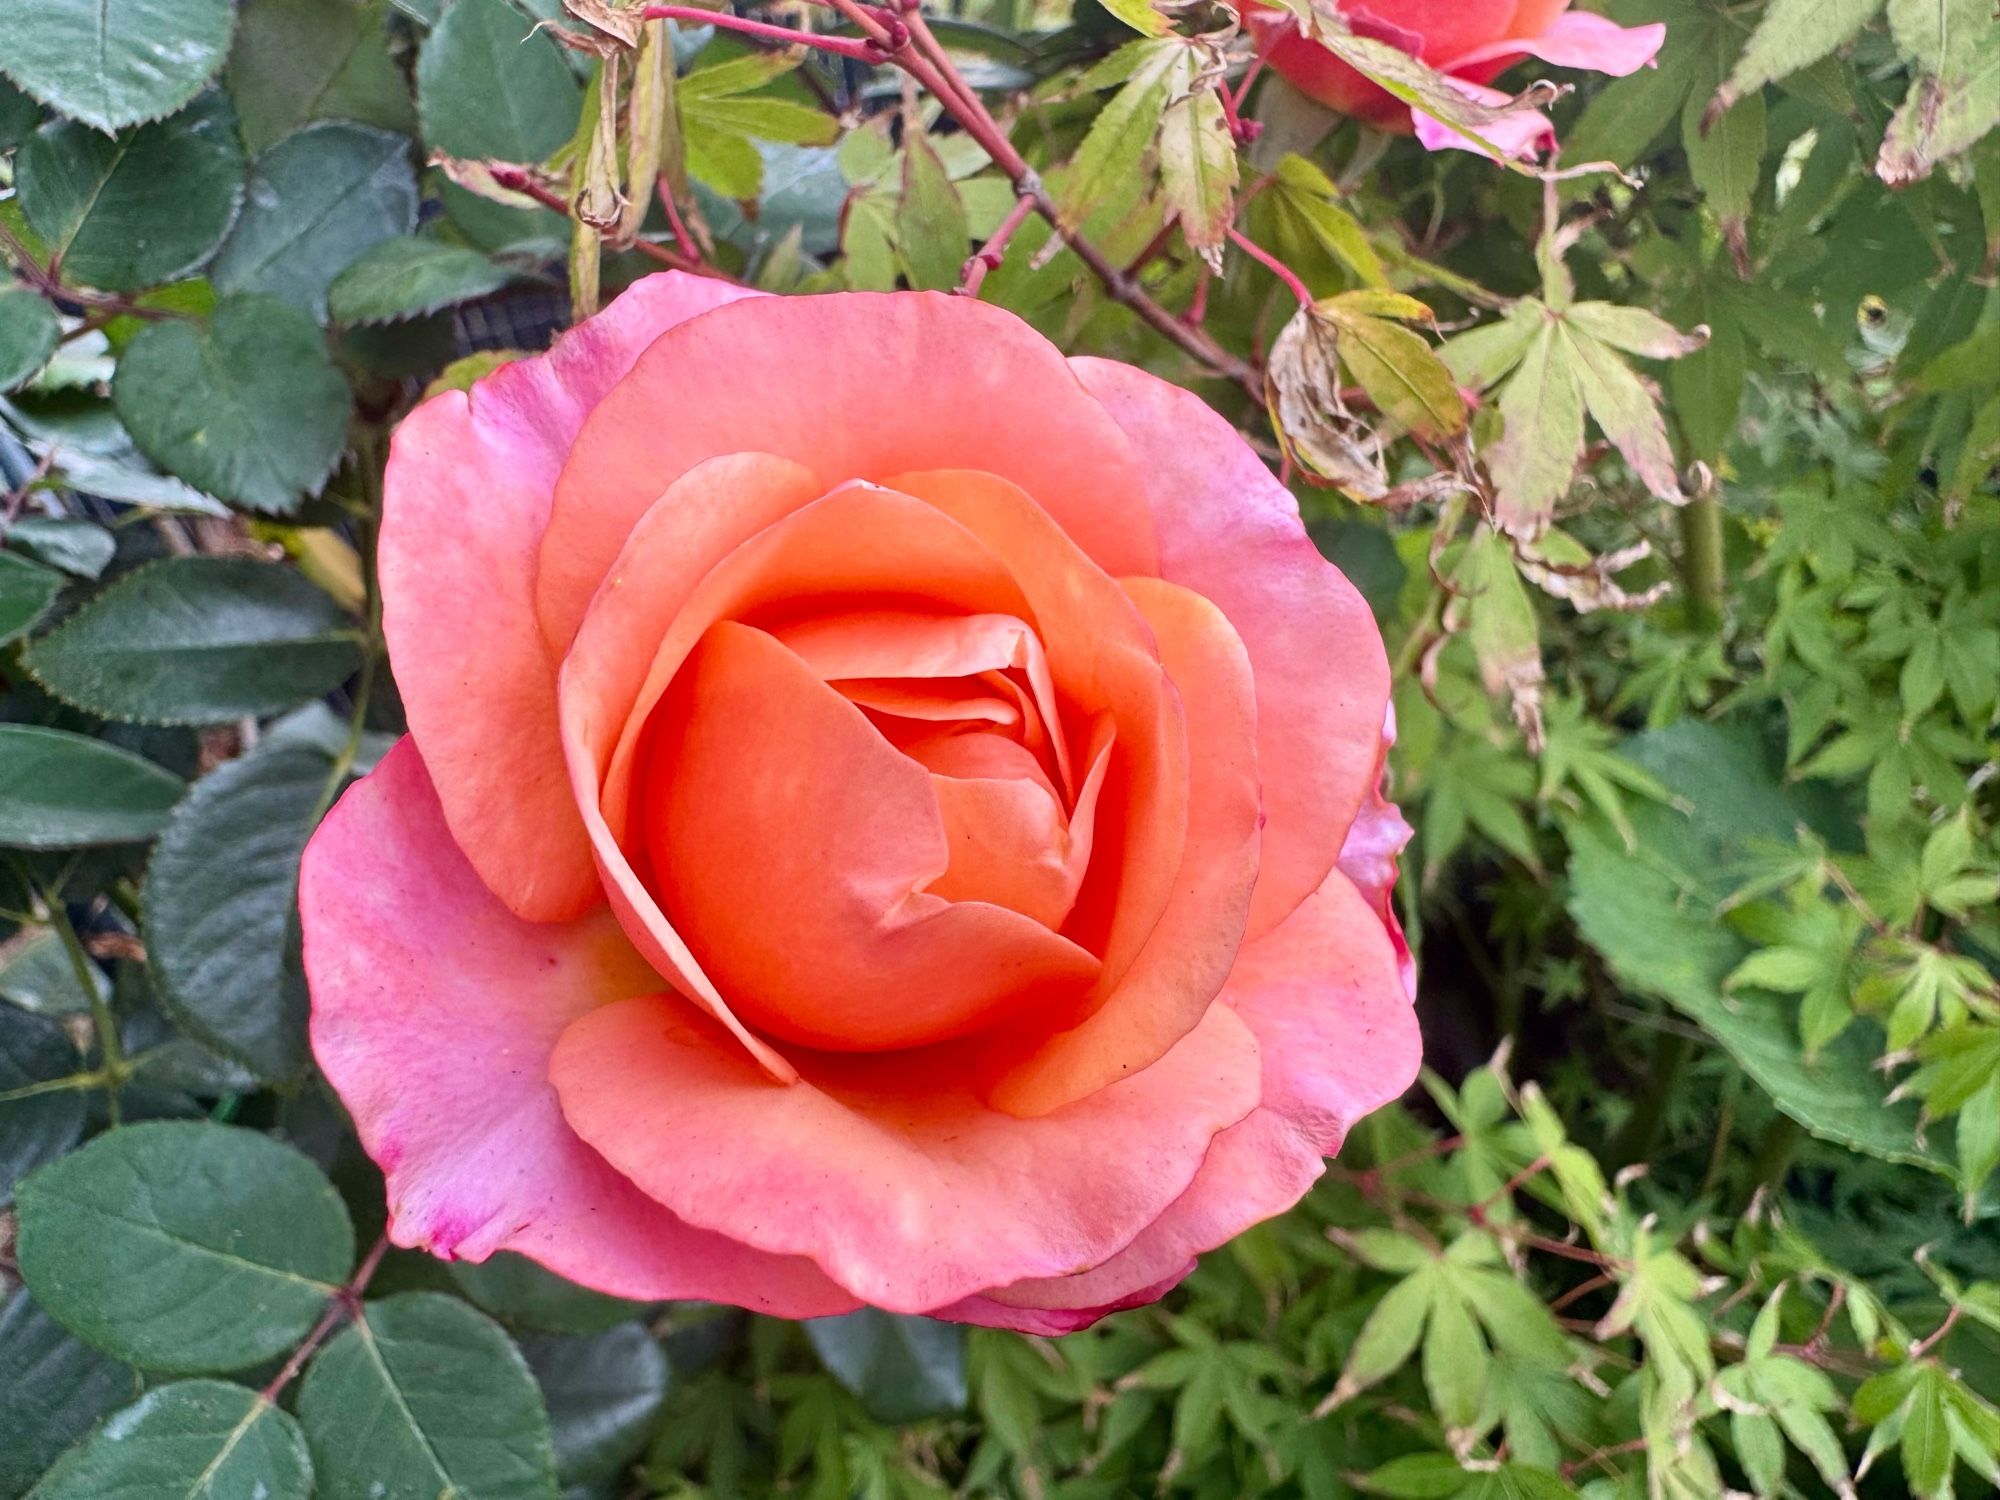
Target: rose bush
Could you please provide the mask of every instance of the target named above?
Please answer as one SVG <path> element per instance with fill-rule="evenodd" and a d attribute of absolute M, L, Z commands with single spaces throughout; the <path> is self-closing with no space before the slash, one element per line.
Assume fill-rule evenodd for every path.
<path fill-rule="evenodd" d="M 1292 498 L 1230 427 L 1192 395 L 1129 366 L 1063 356 L 1015 317 L 969 299 L 914 293 L 774 298 L 671 272 L 642 281 L 552 349 L 418 407 L 394 436 L 379 551 L 386 633 L 411 732 L 328 816 L 304 857 L 301 899 L 315 1053 L 386 1176 L 395 1242 L 472 1260 L 510 1248 L 590 1286 L 637 1298 L 707 1298 L 800 1317 L 871 1305 L 1053 1333 L 1161 1294 L 1207 1249 L 1297 1201 L 1354 1121 L 1410 1084 L 1420 1051 L 1390 891 L 1406 826 L 1380 795 L 1389 671 L 1368 607 L 1306 537 Z"/>
<path fill-rule="evenodd" d="M 1596 14 L 1570 10 L 1570 0 L 1333 0 L 1356 33 L 1390 43 L 1455 80 L 1466 93 L 1491 104 L 1506 98 L 1483 85 L 1511 66 L 1530 57 L 1555 65 L 1623 77 L 1652 62 L 1665 38 L 1664 23 L 1626 28 Z M 1431 149 L 1463 144 L 1463 136 L 1411 108 L 1301 31 L 1289 10 L 1254 3 L 1245 16 L 1271 67 L 1308 95 L 1344 114 L 1388 130 L 1417 133 Z M 1518 154 L 1553 139 L 1542 117 L 1525 109 L 1496 123 L 1488 138 Z"/>

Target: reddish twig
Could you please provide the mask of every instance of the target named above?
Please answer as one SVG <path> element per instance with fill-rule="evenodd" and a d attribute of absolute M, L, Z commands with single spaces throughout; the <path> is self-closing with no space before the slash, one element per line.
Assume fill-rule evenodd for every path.
<path fill-rule="evenodd" d="M 700 264 L 703 260 L 698 244 L 691 235 L 680 213 L 667 178 L 663 175 L 657 179 L 656 186 L 657 196 L 662 206 L 681 253 L 691 261 Z"/>
<path fill-rule="evenodd" d="M 505 190 L 522 194 L 543 207 L 567 217 L 572 216 L 569 202 L 534 179 L 526 169 L 510 163 L 491 162 L 484 164 L 495 184 Z M 737 278 L 697 257 L 692 257 L 643 239 L 636 239 L 630 248 L 667 267 L 710 278 L 736 282 Z"/>
<path fill-rule="evenodd" d="M 757 39 L 780 44 L 810 47 L 873 65 L 885 60 L 882 50 L 872 41 L 822 35 L 742 18 L 725 11 L 714 11 L 692 6 L 668 5 L 647 5 L 641 13 L 646 20 L 671 20 L 711 25 Z"/>
<path fill-rule="evenodd" d="M 362 1295 L 387 1251 L 389 1244 L 386 1231 L 378 1239 L 345 1285 L 336 1290 L 318 1322 L 260 1394 L 262 1400 L 271 1404 L 298 1374 L 342 1319 L 360 1317 Z"/>
<path fill-rule="evenodd" d="M 1228 231 L 1228 238 L 1254 260 L 1272 272 L 1289 290 L 1302 308 L 1308 307 L 1315 301 L 1310 291 L 1296 274 L 1278 258 L 1258 245 L 1247 236 L 1232 226 Z"/>
<path fill-rule="evenodd" d="M 960 286 L 955 290 L 959 294 L 976 298 L 987 273 L 1001 268 L 1008 243 L 1024 222 L 1034 213 L 1035 206 L 1031 197 L 1018 197 L 1003 221 L 977 252 L 965 262 Z"/>

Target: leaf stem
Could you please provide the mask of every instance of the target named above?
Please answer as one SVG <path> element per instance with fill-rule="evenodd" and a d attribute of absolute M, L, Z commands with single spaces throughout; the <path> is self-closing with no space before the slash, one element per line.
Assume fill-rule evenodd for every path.
<path fill-rule="evenodd" d="M 1712 492 L 1692 497 L 1679 513 L 1683 549 L 1682 570 L 1690 624 L 1702 634 L 1718 634 L 1723 621 L 1725 596 L 1725 556 L 1723 520 L 1720 499 Z"/>
<path fill-rule="evenodd" d="M 358 1317 L 363 1293 L 379 1266 L 389 1246 L 386 1229 L 377 1239 L 347 1282 L 334 1293 L 317 1323 L 291 1354 L 284 1365 L 259 1394 L 263 1401 L 271 1404 L 298 1374 L 343 1317 Z"/>
<path fill-rule="evenodd" d="M 49 922 L 64 947 L 78 983 L 88 1001 L 101 1055 L 100 1069 L 107 1095 L 107 1114 L 113 1127 L 122 1122 L 120 1091 L 129 1074 L 113 1014 L 98 988 L 102 976 L 81 942 L 58 892 L 45 887 L 41 894 L 49 914 Z"/>
<path fill-rule="evenodd" d="M 1277 257 L 1257 244 L 1232 225 L 1227 232 L 1228 238 L 1256 262 L 1272 272 L 1289 290 L 1302 309 L 1312 306 L 1314 298 L 1301 279 Z"/>

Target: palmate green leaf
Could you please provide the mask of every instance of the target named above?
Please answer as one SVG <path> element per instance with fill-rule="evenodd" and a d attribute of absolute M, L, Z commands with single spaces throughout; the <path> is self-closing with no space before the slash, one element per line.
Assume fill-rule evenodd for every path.
<path fill-rule="evenodd" d="M 201 1123 L 160 1122 L 130 1125 L 105 1134 L 30 1176 L 18 1188 L 21 1276 L 44 1308 L 79 1338 L 143 1368 L 174 1374 L 238 1370 L 276 1356 L 305 1335 L 353 1265 L 353 1233 L 339 1195 L 312 1164 L 292 1148 L 254 1132 Z"/>
<path fill-rule="evenodd" d="M 548 1414 L 558 1483 L 565 1486 L 613 1481 L 642 1450 L 667 1393 L 670 1369 L 660 1345 L 642 1323 L 625 1322 L 591 1336 L 528 1335 L 519 1346 L 540 1388 Z"/>
<path fill-rule="evenodd" d="M 360 662 L 359 634 L 334 601 L 294 569 L 244 559 L 194 556 L 160 560 L 123 577 L 25 649 L 22 661 L 43 685 L 59 697 L 107 717 L 160 723 L 205 724 L 276 713 L 329 691 L 353 672 Z"/>
<path fill-rule="evenodd" d="M 0 1003 L 0 1208 L 11 1203 L 15 1184 L 29 1171 L 67 1151 L 81 1137 L 86 1115 L 86 1095 L 82 1089 L 51 1086 L 77 1072 L 82 1064 L 75 1045 L 58 1021 Z"/>
<path fill-rule="evenodd" d="M 226 66 L 226 84 L 237 109 L 241 137 L 247 150 L 257 154 L 300 126 L 322 119 L 343 119 L 405 133 L 415 126 L 410 88 L 388 52 L 387 6 L 379 0 L 249 0 L 240 8 L 236 38 Z"/>
<path fill-rule="evenodd" d="M 22 285 L 0 286 L 0 392 L 8 392 L 28 382 L 45 367 L 56 348 L 62 330 L 55 312 L 41 296 Z"/>
<path fill-rule="evenodd" d="M 1395 1283 L 1374 1307 L 1348 1351 L 1347 1360 L 1326 1405 L 1332 1408 L 1387 1378 L 1405 1364 L 1421 1343 L 1438 1285 L 1436 1266 L 1430 1264 Z"/>
<path fill-rule="evenodd" d="M 392 322 L 417 317 L 495 292 L 512 278 L 507 270 L 477 251 L 411 235 L 383 240 L 351 262 L 333 281 L 328 292 L 329 317 L 335 324 L 350 325 Z"/>
<path fill-rule="evenodd" d="M 244 1387 L 216 1380 L 195 1380 L 160 1386 L 109 1418 L 101 1429 L 65 1456 L 31 1492 L 31 1500 L 99 1500 L 118 1495 L 158 1497 L 162 1500 L 307 1500 L 312 1493 L 312 1468 L 297 1422 L 264 1397 Z"/>
<path fill-rule="evenodd" d="M 503 1332 L 480 1312 L 446 1295 L 417 1292 L 368 1303 L 359 1319 L 330 1342 L 311 1363 L 298 1396 L 298 1412 L 314 1461 L 318 1500 L 356 1500 L 449 1495 L 464 1500 L 557 1500 L 549 1419 L 529 1366 Z"/>
<path fill-rule="evenodd" d="M 1499 409 L 1506 427 L 1486 456 L 1498 491 L 1496 514 L 1500 526 L 1512 535 L 1532 537 L 1547 527 L 1558 501 L 1571 486 L 1584 441 L 1584 403 L 1572 346 L 1550 314 L 1545 313 L 1543 325 L 1533 333 L 1500 396 Z"/>
<path fill-rule="evenodd" d="M 878 1421 L 905 1422 L 963 1409 L 967 1398 L 964 1334 L 958 1325 L 864 1308 L 850 1314 L 807 1321 L 804 1326 L 809 1339 L 828 1371 L 863 1402 Z"/>
<path fill-rule="evenodd" d="M 912 288 L 946 290 L 957 283 L 968 252 L 970 232 L 963 200 L 928 136 L 916 133 L 906 135 L 902 156 L 901 192 L 896 209 L 896 244 L 899 261 Z"/>
<path fill-rule="evenodd" d="M 65 279 L 115 292 L 146 288 L 184 276 L 209 258 L 235 221 L 243 198 L 244 163 L 228 101 L 213 93 L 171 118 L 108 138 L 75 121 L 50 120 L 22 147 L 16 162 L 21 209 L 35 232 L 60 259 Z"/>
<path fill-rule="evenodd" d="M 1157 144 L 1163 191 L 1169 217 L 1179 224 L 1188 245 L 1219 270 L 1227 232 L 1234 218 L 1235 192 L 1240 174 L 1236 146 L 1228 127 L 1218 89 L 1204 86 L 1171 102 L 1162 117 Z"/>
<path fill-rule="evenodd" d="M 1457 434 L 1466 426 L 1467 412 L 1452 373 L 1425 339 L 1400 323 L 1430 320 L 1430 308 L 1412 297 L 1381 289 L 1366 288 L 1314 302 L 1310 313 L 1334 327 L 1339 358 L 1380 410 L 1405 430 L 1425 440 L 1437 440 Z"/>
<path fill-rule="evenodd" d="M 347 382 L 331 362 L 320 331 L 309 316 L 269 297 L 236 297 L 223 302 L 203 328 L 173 319 L 152 324 L 134 339 L 119 362 L 112 394 L 119 418 L 146 456 L 201 490 L 255 509 L 284 514 L 318 491 L 331 473 L 345 443 L 351 400 Z"/>
<path fill-rule="evenodd" d="M 0 724 L 0 848 L 61 849 L 140 842 L 159 832 L 186 786 L 168 770 L 128 751 L 79 734 L 27 725 Z"/>
<path fill-rule="evenodd" d="M 367 249 L 414 228 L 419 195 L 406 137 L 347 122 L 331 121 L 310 125 L 278 141 L 252 165 L 245 208 L 209 273 L 219 293 L 267 293 L 326 320 L 328 288 L 337 275 Z"/>
<path fill-rule="evenodd" d="M 1707 107 L 1711 116 L 1719 115 L 1744 96 L 1804 68 L 1842 47 L 1882 10 L 1883 0 L 1770 0 L 1730 74 Z"/>
<path fill-rule="evenodd" d="M 1070 164 L 1058 197 L 1065 224 L 1080 224 L 1106 199 L 1137 177 L 1170 100 L 1187 89 L 1193 77 L 1195 57 L 1189 44 L 1172 35 L 1129 43 L 1082 80 L 1086 86 L 1107 74 L 1121 81 L 1117 94 L 1098 112 Z"/>
<path fill-rule="evenodd" d="M 1668 789 L 1679 805 L 1644 804 L 1631 810 L 1638 851 L 1629 854 L 1617 837 L 1579 825 L 1571 830 L 1570 909 L 1585 937 L 1626 985 L 1665 999 L 1711 1034 L 1784 1113 L 1827 1140 L 1876 1156 L 1952 1175 L 1952 1160 L 1918 1133 L 1915 1107 L 1887 1104 L 1888 1086 L 1874 1067 L 1876 1050 L 1852 1030 L 1809 1063 L 1799 1042 L 1794 1002 L 1750 990 L 1725 999 L 1720 984 L 1748 951 L 1718 915 L 1759 844 L 1788 844 L 1802 816 L 1771 772 L 1757 743 L 1743 732 L 1690 721 L 1634 737 L 1624 751 Z"/>
<path fill-rule="evenodd" d="M 245 1064 L 266 1082 L 282 1083 L 297 1077 L 307 1063 L 307 994 L 300 961 L 296 907 L 299 861 L 329 788 L 332 766 L 317 750 L 280 746 L 226 764 L 199 781 L 178 809 L 156 848 L 146 883 L 145 931 L 148 961 L 162 1005 L 179 1025 L 200 1041 Z"/>
<path fill-rule="evenodd" d="M 1338 203 L 1339 192 L 1323 172 L 1307 159 L 1292 152 L 1282 159 L 1263 197 L 1276 217 L 1274 243 L 1282 259 L 1313 284 L 1306 261 L 1314 252 L 1338 262 L 1359 284 L 1380 288 L 1389 284 L 1382 260 L 1359 221 Z"/>
<path fill-rule="evenodd" d="M 27 1291 L 17 1286 L 0 1306 L 0 1387 L 9 1397 L 0 1404 L 0 1498 L 14 1500 L 26 1493 L 54 1460 L 105 1415 L 140 1393 L 137 1373 L 73 1337 L 41 1309 Z"/>
<path fill-rule="evenodd" d="M 0 54 L 0 68 L 28 93 L 66 115 L 106 133 L 164 116 L 191 100 L 224 61 L 234 19 L 232 0 L 40 0 L 8 9 L 6 48 Z"/>
<path fill-rule="evenodd" d="M 1696 90 L 1688 95 L 1682 113 L 1682 138 L 1693 183 L 1702 194 L 1710 210 L 1728 226 L 1739 226 L 1747 219 L 1760 176 L 1767 138 L 1765 105 L 1761 93 L 1751 92 L 1717 116 L 1708 114 L 1705 90 Z"/>
<path fill-rule="evenodd" d="M 1990 20 L 1978 53 L 1961 67 L 1939 76 L 1920 76 L 1890 122 L 1877 159 L 1876 174 L 1892 187 L 1902 187 L 1927 177 L 1939 162 L 1960 155 L 2000 126 L 2000 31 L 1992 30 Z"/>
<path fill-rule="evenodd" d="M 506 0 L 456 0 L 423 43 L 417 66 L 417 106 L 426 145 L 457 158 L 539 163 L 567 142 L 576 128 L 583 94 L 557 43 Z"/>

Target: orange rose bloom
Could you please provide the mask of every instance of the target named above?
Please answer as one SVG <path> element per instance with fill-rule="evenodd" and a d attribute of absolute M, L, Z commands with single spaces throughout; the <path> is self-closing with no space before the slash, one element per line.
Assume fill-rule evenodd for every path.
<path fill-rule="evenodd" d="M 1406 957 L 1388 902 L 1405 825 L 1379 795 L 1389 680 L 1368 608 L 1306 538 L 1293 501 L 1231 429 L 1190 394 L 1125 365 L 1065 358 L 1021 321 L 973 300 L 918 293 L 774 298 L 672 273 L 644 281 L 540 355 L 421 405 L 395 434 L 379 555 L 386 633 L 412 732 L 329 816 L 305 855 L 301 896 L 316 1055 L 386 1176 L 395 1242 L 471 1259 L 515 1249 L 582 1283 L 631 1297 L 714 1299 L 797 1317 L 879 1306 L 1054 1333 L 1162 1293 L 1207 1249 L 1298 1199 L 1353 1121 L 1407 1087 L 1419 1060 Z"/>

